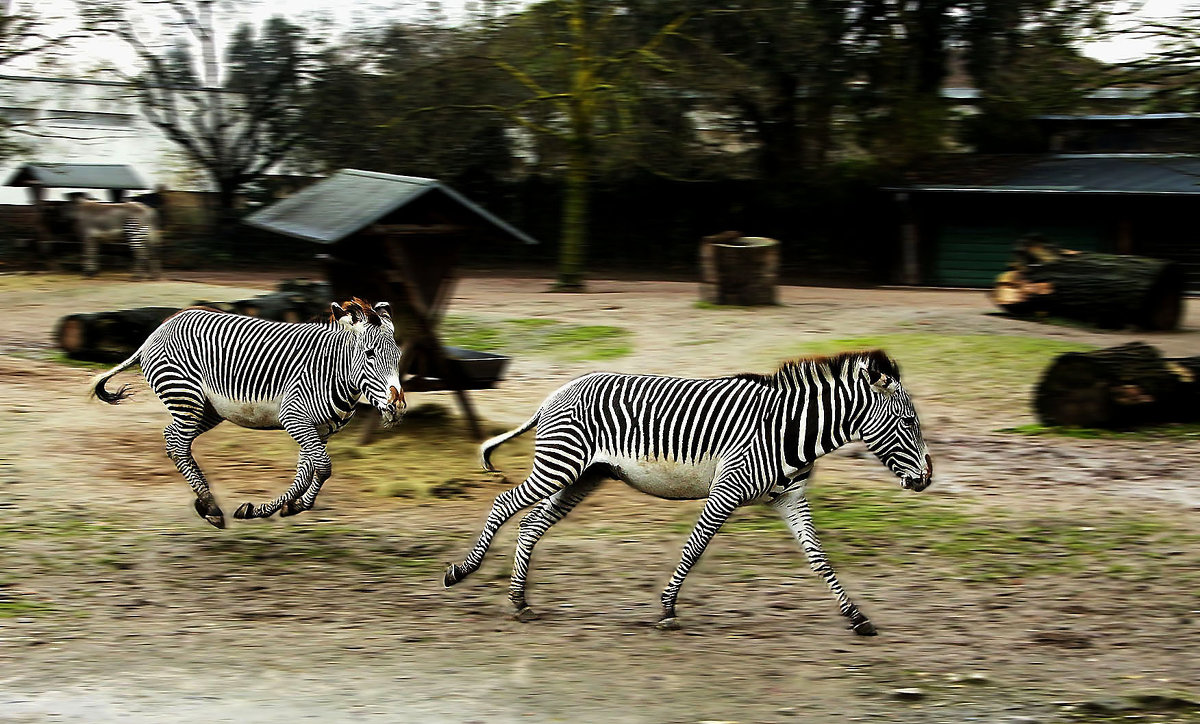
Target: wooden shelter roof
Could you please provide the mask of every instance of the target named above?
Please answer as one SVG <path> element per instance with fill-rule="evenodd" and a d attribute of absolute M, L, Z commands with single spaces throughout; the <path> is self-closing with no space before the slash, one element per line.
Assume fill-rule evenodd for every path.
<path fill-rule="evenodd" d="M 324 244 L 332 244 L 385 219 L 412 202 L 434 196 L 445 197 L 487 226 L 523 243 L 532 244 L 536 241 L 435 179 L 395 175 L 352 169 L 343 169 L 287 198 L 252 214 L 244 220 L 248 225 L 293 237 Z"/>
<path fill-rule="evenodd" d="M 19 167 L 6 182 L 5 186 L 29 186 L 35 183 L 48 188 L 76 188 L 99 189 L 146 189 L 150 187 L 131 166 L 120 164 L 77 164 L 55 163 L 30 163 Z"/>

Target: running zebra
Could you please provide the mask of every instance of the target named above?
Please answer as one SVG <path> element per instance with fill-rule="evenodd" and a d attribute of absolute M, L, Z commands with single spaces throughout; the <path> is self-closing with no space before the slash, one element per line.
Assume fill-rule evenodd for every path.
<path fill-rule="evenodd" d="M 658 628 L 677 629 L 676 598 L 686 576 L 733 510 L 750 502 L 765 502 L 779 511 L 806 554 L 812 568 L 824 578 L 856 634 L 875 635 L 876 629 L 843 590 L 819 543 L 804 490 L 817 458 L 853 440 L 861 440 L 900 480 L 903 488 L 921 492 L 931 483 L 933 468 L 909 394 L 902 388 L 897 364 L 881 350 L 790 360 L 771 375 L 745 374 L 708 380 L 595 372 L 577 379 L 553 392 L 526 423 L 481 445 L 481 465 L 491 471 L 490 456 L 497 446 L 537 426 L 532 472 L 523 483 L 497 497 L 477 542 L 463 563 L 448 565 L 443 581 L 448 588 L 478 569 L 498 528 L 519 511 L 541 500 L 520 522 L 509 595 L 519 621 L 534 617 L 524 595 L 530 556 L 540 537 L 607 478 L 619 479 L 640 491 L 666 499 L 707 499 L 698 521 L 683 548 L 681 559 L 661 597 L 662 613 Z"/>
<path fill-rule="evenodd" d="M 269 321 L 202 308 L 187 308 L 164 321 L 129 359 L 92 379 L 90 392 L 108 404 L 116 404 L 130 395 L 128 384 L 111 393 L 104 386 L 108 379 L 139 361 L 153 392 L 164 402 L 173 419 L 164 431 L 167 453 L 195 492 L 197 513 L 217 528 L 223 528 L 226 520 L 190 450 L 194 439 L 224 420 L 252 429 L 283 429 L 301 446 L 296 475 L 290 487 L 277 498 L 260 506 L 246 502 L 233 513 L 235 518 L 267 518 L 279 510 L 284 517 L 310 509 L 332 469 L 324 442 L 349 422 L 359 401 L 370 403 L 380 411 L 386 426 L 400 420 L 406 407 L 398 375 L 399 351 L 387 302 L 373 305 L 357 299 L 340 305 L 332 303 L 330 322 L 292 324 Z"/>

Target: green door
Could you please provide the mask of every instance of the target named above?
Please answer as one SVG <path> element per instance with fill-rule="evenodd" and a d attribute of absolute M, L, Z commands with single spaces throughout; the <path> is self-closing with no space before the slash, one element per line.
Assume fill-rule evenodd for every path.
<path fill-rule="evenodd" d="M 1021 237 L 1031 233 L 1040 233 L 1047 241 L 1065 248 L 1086 251 L 1102 251 L 1100 229 L 1077 226 L 1065 226 L 995 225 L 989 226 L 947 225 L 942 228 L 938 241 L 930 282 L 937 286 L 991 287 L 998 275 L 1007 269 L 1016 243 Z"/>

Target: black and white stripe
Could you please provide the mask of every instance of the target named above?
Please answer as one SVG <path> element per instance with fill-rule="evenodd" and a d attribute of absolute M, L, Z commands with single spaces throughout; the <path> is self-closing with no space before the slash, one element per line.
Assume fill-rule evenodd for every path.
<path fill-rule="evenodd" d="M 193 439 L 225 420 L 253 429 L 284 429 L 301 446 L 296 475 L 290 487 L 276 499 L 257 506 L 246 502 L 233 514 L 239 518 L 268 517 L 281 509 L 284 516 L 310 509 L 332 469 L 324 442 L 348 422 L 360 400 L 375 405 L 389 425 L 403 415 L 404 403 L 398 376 L 399 352 L 386 302 L 370 307 L 353 301 L 345 308 L 332 304 L 335 322 L 291 324 L 197 308 L 184 310 L 165 321 L 127 361 L 93 379 L 91 391 L 102 400 L 114 405 L 128 395 L 128 385 L 113 393 L 104 390 L 104 381 L 138 362 L 149 384 L 173 417 L 164 431 L 167 453 L 195 492 L 197 512 L 216 527 L 224 527 L 224 517 L 192 455 Z"/>
<path fill-rule="evenodd" d="M 133 258 L 133 271 L 135 278 L 158 278 L 162 274 L 160 233 L 157 229 L 142 218 L 129 215 L 124 222 L 124 234 Z"/>
<path fill-rule="evenodd" d="M 540 503 L 521 520 L 509 595 L 520 619 L 530 615 L 524 591 L 530 556 L 539 537 L 608 477 L 615 477 L 646 493 L 669 499 L 707 499 L 699 519 L 685 544 L 679 564 L 663 592 L 660 628 L 676 627 L 675 604 L 681 584 L 714 535 L 738 506 L 753 502 L 769 503 L 782 514 L 815 569 L 826 581 L 856 633 L 874 634 L 874 627 L 846 595 L 822 551 L 803 490 L 817 458 L 853 440 L 861 440 L 901 479 L 903 487 L 922 491 L 931 481 L 932 467 L 910 397 L 901 385 L 896 364 L 879 350 L 792 361 L 771 375 L 748 374 L 712 379 L 597 373 L 578 378 L 550 395 L 526 424 L 482 444 L 481 460 L 487 470 L 495 447 L 537 426 L 533 470 L 523 483 L 497 497 L 477 542 L 463 562 L 449 566 L 443 582 L 449 587 L 478 569 L 497 530 L 519 510 Z"/>

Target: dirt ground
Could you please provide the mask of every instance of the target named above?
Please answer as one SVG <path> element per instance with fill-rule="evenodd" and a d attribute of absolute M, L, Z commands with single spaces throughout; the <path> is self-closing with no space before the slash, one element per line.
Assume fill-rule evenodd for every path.
<path fill-rule="evenodd" d="M 134 283 L 118 273 L 87 281 L 64 275 L 0 275 L 0 689 L 0 721 L 142 722 L 241 721 L 535 722 L 542 721 L 668 722 L 904 721 L 909 722 L 1200 721 L 1200 439 L 1189 433 L 1080 438 L 1003 432 L 1033 422 L 1027 401 L 1038 371 L 1056 350 L 1145 339 L 1173 356 L 1200 355 L 1197 326 L 1172 334 L 1105 333 L 996 317 L 982 292 L 783 287 L 779 307 L 755 310 L 698 308 L 694 284 L 598 280 L 582 295 L 547 294 L 547 279 L 478 277 L 461 281 L 450 313 L 482 322 L 542 318 L 578 325 L 614 325 L 632 332 L 629 355 L 587 362 L 540 352 L 516 355 L 504 384 L 472 396 L 491 429 L 522 422 L 549 391 L 578 374 L 596 369 L 704 376 L 769 368 L 788 355 L 866 338 L 894 343 L 938 468 L 933 487 L 909 494 L 858 445 L 828 456 L 813 481 L 815 520 L 843 583 L 881 630 L 877 638 L 858 638 L 844 628 L 833 601 L 784 529 L 758 510 L 738 514 L 690 576 L 680 598 L 681 631 L 654 630 L 659 597 L 699 504 L 658 501 L 611 482 L 547 535 L 534 558 L 529 599 L 541 618 L 528 624 L 511 621 L 505 593 L 515 525 L 501 532 L 480 574 L 448 591 L 439 584 L 443 564 L 464 556 L 495 494 L 521 477 L 530 447 L 524 438 L 496 455 L 504 476 L 476 471 L 474 452 L 446 394 L 412 394 L 412 416 L 364 449 L 354 425 L 331 444 L 334 472 L 314 510 L 297 518 L 231 522 L 217 531 L 195 516 L 187 487 L 161 450 L 166 413 L 134 370 L 121 376 L 137 393 L 118 409 L 85 398 L 85 383 L 96 368 L 63 363 L 50 346 L 54 322 L 67 313 L 246 296 L 274 285 L 271 275 L 190 273 L 167 281 Z M 225 510 L 273 495 L 289 482 L 296 455 L 286 435 L 225 426 L 199 439 L 195 452 Z M 1200 301 L 1190 300 L 1187 321 L 1200 326 Z"/>

